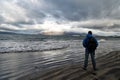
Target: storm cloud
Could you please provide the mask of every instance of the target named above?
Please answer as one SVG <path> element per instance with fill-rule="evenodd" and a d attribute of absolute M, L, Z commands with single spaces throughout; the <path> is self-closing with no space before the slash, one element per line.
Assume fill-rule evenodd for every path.
<path fill-rule="evenodd" d="M 7 31 L 20 32 L 25 33 L 25 32 L 29 34 L 33 33 L 37 34 L 38 33 L 50 31 L 74 32 L 81 33 L 85 33 L 89 30 L 91 30 L 97 35 L 104 35 L 108 36 L 112 35 L 116 35 L 120 36 L 120 0 L 0 0 L 0 6 L 1 4 L 0 11 L 0 30 L 3 31 Z"/>

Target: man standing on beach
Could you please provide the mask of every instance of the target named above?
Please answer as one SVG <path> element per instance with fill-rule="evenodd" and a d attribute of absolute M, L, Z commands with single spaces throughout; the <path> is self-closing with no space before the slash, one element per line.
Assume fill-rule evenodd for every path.
<path fill-rule="evenodd" d="M 84 65 L 83 69 L 86 70 L 88 65 L 88 61 L 89 53 L 91 55 L 92 65 L 93 65 L 93 69 L 96 70 L 96 66 L 95 55 L 95 51 L 98 46 L 98 43 L 96 39 L 94 39 L 96 38 L 92 36 L 92 31 L 88 31 L 88 34 L 87 34 L 85 39 L 83 41 L 83 45 L 85 49 L 85 58 Z"/>

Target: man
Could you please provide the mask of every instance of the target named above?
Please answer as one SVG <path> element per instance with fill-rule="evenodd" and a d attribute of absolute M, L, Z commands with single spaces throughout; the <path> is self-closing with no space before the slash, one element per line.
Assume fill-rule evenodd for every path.
<path fill-rule="evenodd" d="M 88 31 L 88 34 L 87 34 L 85 39 L 83 41 L 83 45 L 85 49 L 85 58 L 84 65 L 83 69 L 86 70 L 88 65 L 88 61 L 89 53 L 91 56 L 91 58 L 94 71 L 95 70 L 97 70 L 96 67 L 95 55 L 95 51 L 98 46 L 98 43 L 96 39 L 94 39 L 96 38 L 92 36 L 92 31 Z"/>

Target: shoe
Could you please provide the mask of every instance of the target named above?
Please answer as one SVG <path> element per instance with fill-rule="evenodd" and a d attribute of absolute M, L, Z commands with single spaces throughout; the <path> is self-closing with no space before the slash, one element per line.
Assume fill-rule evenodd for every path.
<path fill-rule="evenodd" d="M 94 71 L 97 71 L 99 69 L 95 68 Z"/>
<path fill-rule="evenodd" d="M 83 67 L 83 70 L 87 70 L 87 69 Z"/>

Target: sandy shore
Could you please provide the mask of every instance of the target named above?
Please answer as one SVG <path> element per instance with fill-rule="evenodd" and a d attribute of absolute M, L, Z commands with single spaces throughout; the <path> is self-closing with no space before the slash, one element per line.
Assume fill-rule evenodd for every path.
<path fill-rule="evenodd" d="M 48 70 L 39 75 L 40 74 L 34 74 L 30 76 L 31 75 L 26 76 L 22 78 L 19 79 L 22 80 L 120 80 L 120 51 L 115 51 L 111 52 L 108 54 L 98 58 L 96 60 L 98 70 L 97 71 L 93 71 L 91 63 L 91 62 L 90 60 L 88 68 L 87 70 L 83 70 L 82 67 L 83 64 L 77 64 L 69 65 L 65 65 L 61 67 L 53 68 L 55 69 Z M 33 77 L 34 75 L 34 79 Z"/>

